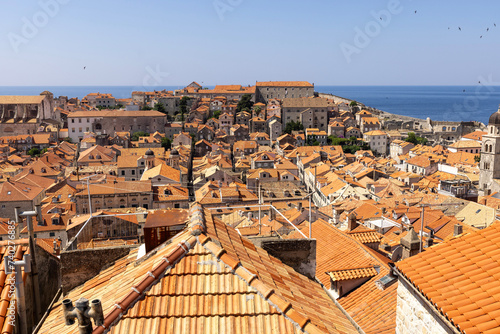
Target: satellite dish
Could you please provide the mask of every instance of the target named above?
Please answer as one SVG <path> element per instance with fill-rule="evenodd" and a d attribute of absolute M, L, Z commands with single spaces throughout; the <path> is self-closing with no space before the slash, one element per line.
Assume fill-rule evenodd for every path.
<path fill-rule="evenodd" d="M 399 247 L 396 247 L 392 254 L 391 259 L 393 262 L 397 262 L 398 261 L 402 258 L 402 246 L 397 246 Z"/>

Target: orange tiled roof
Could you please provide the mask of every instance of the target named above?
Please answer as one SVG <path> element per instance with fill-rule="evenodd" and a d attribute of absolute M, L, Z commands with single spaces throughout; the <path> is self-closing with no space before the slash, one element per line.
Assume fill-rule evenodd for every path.
<path fill-rule="evenodd" d="M 364 268 L 359 268 L 342 270 L 327 272 L 332 281 L 354 280 L 355 279 L 370 277 L 376 276 L 378 273 L 374 267 L 368 267 Z"/>
<path fill-rule="evenodd" d="M 9 96 L 3 95 L 5 96 L 0 96 L 0 104 L 41 104 L 45 97 L 44 95 L 24 96 Z"/>
<path fill-rule="evenodd" d="M 256 85 L 257 87 L 261 86 L 280 87 L 314 87 L 313 85 L 306 81 L 268 81 L 266 82 L 257 82 Z"/>
<path fill-rule="evenodd" d="M 380 261 L 378 256 L 368 248 L 355 239 L 319 218 L 312 226 L 312 237 L 317 240 L 316 277 L 327 289 L 330 285 L 330 272 L 379 266 L 381 271 L 356 289 L 337 300 L 365 333 L 388 333 L 394 333 L 396 325 L 395 321 L 397 297 L 397 284 L 393 284 L 384 290 L 380 290 L 376 285 L 376 281 L 388 274 L 390 269 L 385 262 Z M 299 237 L 298 232 L 294 232 L 285 238 Z"/>
<path fill-rule="evenodd" d="M 362 123 L 365 124 L 380 124 L 380 122 L 378 118 L 376 117 L 366 117 L 362 118 Z"/>
<path fill-rule="evenodd" d="M 373 230 L 356 231 L 356 228 L 355 230 L 348 232 L 347 233 L 352 237 L 364 244 L 373 243 L 379 243 L 382 237 L 379 233 Z"/>
<path fill-rule="evenodd" d="M 101 299 L 105 318 L 104 325 L 94 329 L 93 333 L 99 334 L 110 328 L 113 333 L 216 333 L 220 332 L 285 333 L 355 333 L 355 328 L 327 295 L 319 284 L 301 275 L 243 237 L 234 229 L 213 218 L 210 213 L 195 205 L 191 210 L 191 225 L 154 252 L 136 262 L 137 251 L 133 251 L 97 276 L 71 291 L 64 298 L 75 300 L 81 297 Z M 39 333 L 73 333 L 77 325 L 65 326 L 60 299 L 53 307 L 41 328 Z"/>
<path fill-rule="evenodd" d="M 482 140 L 482 136 L 487 134 L 487 132 L 483 131 L 481 131 L 477 130 L 473 132 L 463 136 L 461 137 L 464 138 L 468 139 L 481 141 Z"/>
<path fill-rule="evenodd" d="M 456 237 L 445 243 L 429 248 L 424 252 L 402 261 L 397 264 L 398 269 L 411 283 L 419 291 L 425 296 L 435 308 L 435 312 L 445 317 L 462 333 L 493 333 L 500 328 L 500 319 L 498 315 L 500 311 L 500 291 L 498 284 L 500 277 L 500 222 L 497 221 L 488 228 L 469 233 L 461 237 Z"/>

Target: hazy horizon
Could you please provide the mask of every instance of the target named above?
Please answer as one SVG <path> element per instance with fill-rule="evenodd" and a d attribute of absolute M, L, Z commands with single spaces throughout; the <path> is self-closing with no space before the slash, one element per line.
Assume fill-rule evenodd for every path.
<path fill-rule="evenodd" d="M 309 3 L 277 0 L 273 1 L 216 0 L 205 2 L 101 1 L 41 0 L 37 2 L 4 2 L 0 15 L 0 46 L 2 50 L 0 86 L 186 86 L 190 81 L 178 85 L 187 78 L 208 86 L 236 83 L 252 84 L 256 81 L 306 80 L 318 86 L 425 86 L 500 85 L 500 65 L 497 59 L 500 49 L 500 19 L 496 22 L 500 2 L 490 1 L 459 3 L 450 1 L 436 2 L 414 2 L 406 0 L 339 2 L 320 0 Z"/>

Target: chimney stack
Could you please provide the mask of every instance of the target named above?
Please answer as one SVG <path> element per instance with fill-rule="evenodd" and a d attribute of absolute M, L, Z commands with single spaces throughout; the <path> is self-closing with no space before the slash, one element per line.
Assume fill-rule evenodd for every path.
<path fill-rule="evenodd" d="M 351 231 L 356 228 L 359 224 L 357 223 L 355 214 L 352 212 L 351 212 L 348 217 L 348 231 Z"/>
<path fill-rule="evenodd" d="M 454 231 L 453 236 L 457 236 L 463 233 L 463 226 L 459 224 L 455 224 L 454 227 Z"/>
<path fill-rule="evenodd" d="M 426 247 L 431 247 L 433 244 L 433 238 L 429 237 L 431 238 L 427 238 L 426 241 Z"/>
<path fill-rule="evenodd" d="M 266 238 L 259 240 L 260 245 L 254 241 L 254 243 L 262 248 L 272 255 L 293 268 L 298 272 L 312 279 L 315 279 L 316 271 L 316 239 L 277 239 Z"/>

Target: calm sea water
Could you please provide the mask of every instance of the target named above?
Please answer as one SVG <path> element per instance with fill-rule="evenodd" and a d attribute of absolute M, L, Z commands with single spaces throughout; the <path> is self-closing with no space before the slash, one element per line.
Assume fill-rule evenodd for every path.
<path fill-rule="evenodd" d="M 500 103 L 500 86 L 486 86 L 477 84 L 477 86 L 316 86 L 315 90 L 319 92 L 328 93 L 361 102 L 366 105 L 391 113 L 420 118 L 424 119 L 429 117 L 433 120 L 464 121 L 479 121 L 486 124 L 491 114 L 497 111 Z"/>
<path fill-rule="evenodd" d="M 315 91 L 332 94 L 361 102 L 366 105 L 391 113 L 426 119 L 428 117 L 434 120 L 467 121 L 474 120 L 487 123 L 489 116 L 498 109 L 500 102 L 500 86 L 484 86 L 479 84 L 475 86 L 316 86 Z M 55 96 L 82 97 L 92 92 L 110 93 L 117 98 L 129 98 L 133 90 L 144 90 L 144 87 L 124 86 L 49 86 L 45 87 L 33 86 L 17 86 L 15 87 L 0 87 L 0 95 L 37 95 L 46 90 L 51 91 Z M 181 86 L 156 87 L 157 90 L 161 89 L 172 90 L 181 88 Z"/>

